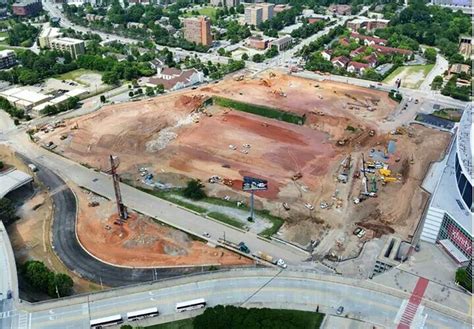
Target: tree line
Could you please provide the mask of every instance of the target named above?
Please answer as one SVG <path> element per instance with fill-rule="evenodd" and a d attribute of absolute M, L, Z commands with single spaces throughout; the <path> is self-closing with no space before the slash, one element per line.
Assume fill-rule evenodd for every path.
<path fill-rule="evenodd" d="M 43 262 L 34 260 L 29 260 L 20 267 L 20 272 L 28 284 L 34 289 L 40 292 L 45 293 L 50 297 L 57 298 L 68 296 L 72 294 L 73 281 L 69 275 L 61 273 L 56 273 L 50 270 Z"/>

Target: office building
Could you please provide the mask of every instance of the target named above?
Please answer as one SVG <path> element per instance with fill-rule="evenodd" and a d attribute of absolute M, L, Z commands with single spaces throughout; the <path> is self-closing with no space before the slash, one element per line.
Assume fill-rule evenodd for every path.
<path fill-rule="evenodd" d="M 269 46 L 272 47 L 272 46 L 276 46 L 279 52 L 280 51 L 287 49 L 291 46 L 292 42 L 292 40 L 291 36 L 286 35 L 286 36 L 281 37 L 270 42 Z"/>
<path fill-rule="evenodd" d="M 42 6 L 41 1 L 37 0 L 25 0 L 23 1 L 14 3 L 12 6 L 12 10 L 14 15 L 19 16 L 34 16 L 38 14 L 42 9 Z"/>
<path fill-rule="evenodd" d="M 73 58 L 77 58 L 80 55 L 85 53 L 85 48 L 84 41 L 78 39 L 68 38 L 64 37 L 66 38 L 60 38 L 54 39 L 50 41 L 51 48 L 56 50 L 65 52 L 69 52 Z"/>
<path fill-rule="evenodd" d="M 249 6 L 245 8 L 245 23 L 249 25 L 257 26 L 261 24 L 262 22 L 263 10 L 261 7 L 257 6 Z"/>
<path fill-rule="evenodd" d="M 211 26 L 210 19 L 205 16 L 186 18 L 183 20 L 184 28 L 183 27 L 184 38 L 189 41 L 198 44 L 209 46 L 212 44 L 211 30 Z"/>
<path fill-rule="evenodd" d="M 2 50 L 4 51 L 0 51 L 0 69 L 2 69 L 10 67 L 16 64 L 16 53 L 12 50 Z"/>

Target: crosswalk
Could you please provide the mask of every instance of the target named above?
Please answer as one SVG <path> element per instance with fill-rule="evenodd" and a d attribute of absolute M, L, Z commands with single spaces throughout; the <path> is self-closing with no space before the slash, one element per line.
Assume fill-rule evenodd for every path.
<path fill-rule="evenodd" d="M 18 324 L 17 328 L 20 329 L 29 329 L 30 325 L 29 322 L 30 314 L 25 312 L 21 312 L 19 315 L 18 320 Z"/>
<path fill-rule="evenodd" d="M 429 282 L 427 279 L 420 277 L 417 282 L 411 296 L 408 300 L 404 300 L 400 308 L 394 321 L 398 329 L 406 329 L 415 328 L 419 329 L 423 327 L 426 320 L 426 316 L 423 316 L 422 313 L 424 309 L 424 306 L 420 304 L 426 289 Z"/>

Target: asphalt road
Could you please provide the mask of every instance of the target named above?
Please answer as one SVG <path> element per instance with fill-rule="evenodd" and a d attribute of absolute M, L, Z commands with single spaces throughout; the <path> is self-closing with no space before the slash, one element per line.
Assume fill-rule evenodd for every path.
<path fill-rule="evenodd" d="M 122 286 L 180 275 L 200 271 L 203 269 L 193 267 L 189 268 L 171 269 L 143 269 L 137 268 L 133 269 L 117 267 L 106 264 L 99 261 L 87 253 L 78 242 L 76 236 L 76 202 L 74 194 L 61 178 L 50 170 L 38 163 L 34 162 L 39 169 L 36 174 L 39 180 L 50 190 L 54 206 L 54 218 L 52 230 L 53 241 L 52 242 L 54 250 L 64 264 L 70 269 L 82 277 L 111 287 Z"/>
<path fill-rule="evenodd" d="M 158 320 L 172 320 L 176 316 L 175 303 L 197 298 L 205 298 L 209 306 L 230 304 L 249 307 L 262 307 L 294 309 L 313 311 L 319 306 L 320 311 L 327 314 L 334 314 L 339 306 L 345 307 L 343 315 L 352 319 L 366 321 L 378 327 L 394 328 L 398 323 L 403 302 L 409 298 L 411 291 L 407 293 L 386 288 L 369 281 L 360 281 L 332 276 L 324 276 L 306 272 L 263 270 L 254 269 L 212 273 L 169 280 L 153 284 L 73 298 L 51 303 L 32 305 L 23 305 L 24 311 L 13 316 L 15 324 L 20 313 L 28 324 L 22 328 L 89 328 L 89 320 L 119 314 L 125 317 L 127 312 L 153 307 L 157 307 L 160 313 Z M 415 317 L 414 322 L 425 318 L 425 328 L 447 328 L 466 329 L 471 327 L 465 322 L 468 318 L 464 314 L 437 304 L 432 303 L 425 305 Z M 145 326 L 150 323 L 139 321 L 133 325 Z M 198 312 L 185 312 L 184 316 L 195 316 Z"/>

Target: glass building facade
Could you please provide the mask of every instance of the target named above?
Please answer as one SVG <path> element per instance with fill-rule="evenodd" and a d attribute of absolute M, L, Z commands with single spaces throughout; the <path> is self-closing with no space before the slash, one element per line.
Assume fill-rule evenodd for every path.
<path fill-rule="evenodd" d="M 456 179 L 458 188 L 464 202 L 467 206 L 470 211 L 474 209 L 473 207 L 472 192 L 472 186 L 469 181 L 464 174 L 462 170 L 462 168 L 459 161 L 458 154 L 456 154 L 455 165 Z"/>

